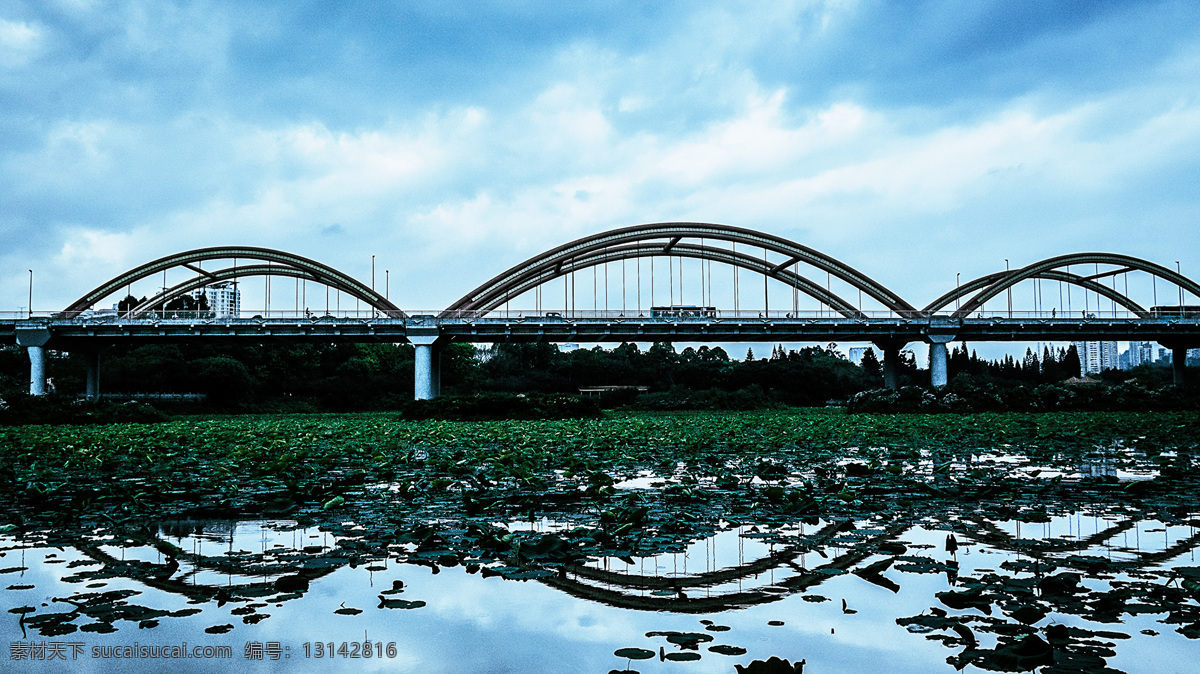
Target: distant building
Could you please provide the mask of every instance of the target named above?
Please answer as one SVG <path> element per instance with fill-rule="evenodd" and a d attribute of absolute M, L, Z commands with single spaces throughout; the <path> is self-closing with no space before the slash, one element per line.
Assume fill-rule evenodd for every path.
<path fill-rule="evenodd" d="M 1149 342 L 1130 342 L 1128 350 L 1121 354 L 1120 365 L 1122 369 L 1131 369 L 1140 365 L 1149 365 L 1154 363 L 1154 355 L 1153 344 Z"/>
<path fill-rule="evenodd" d="M 228 316 L 237 317 L 241 315 L 240 298 L 240 292 L 235 282 L 223 282 L 204 287 L 204 293 L 210 310 L 218 317 L 224 317 Z"/>
<path fill-rule="evenodd" d="M 864 355 L 870 347 L 851 347 L 848 352 L 848 357 L 849 361 L 857 365 L 861 365 Z"/>
<path fill-rule="evenodd" d="M 1087 341 L 1074 343 L 1079 356 L 1081 373 L 1086 374 L 1095 374 L 1107 369 L 1116 369 L 1119 365 L 1117 354 L 1117 343 L 1113 341 Z"/>

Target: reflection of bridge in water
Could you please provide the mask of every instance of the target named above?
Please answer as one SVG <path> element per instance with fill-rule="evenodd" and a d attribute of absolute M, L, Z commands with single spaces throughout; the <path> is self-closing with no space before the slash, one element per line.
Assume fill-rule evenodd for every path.
<path fill-rule="evenodd" d="M 624 609 L 662 612 L 711 613 L 771 603 L 810 590 L 837 576 L 851 573 L 866 581 L 897 593 L 900 585 L 881 574 L 906 550 L 902 537 L 921 523 L 907 519 L 890 523 L 838 521 L 826 525 L 818 532 L 754 560 L 703 572 L 666 575 L 615 571 L 591 565 L 568 566 L 564 575 L 538 579 L 542 583 L 576 597 Z M 1047 572 L 1055 566 L 1088 570 L 1101 559 L 1095 555 L 1075 554 L 1111 547 L 1110 540 L 1139 526 L 1139 521 L 1130 517 L 1085 536 L 1034 540 L 1008 534 L 993 522 L 973 516 L 955 522 L 943 521 L 942 526 L 962 537 L 960 545 L 976 545 L 1042 562 Z M 1189 534 L 1153 547 L 1147 540 L 1148 551 L 1115 548 L 1127 554 L 1128 559 L 1104 559 L 1105 572 L 1137 572 L 1154 568 L 1200 547 L 1200 532 L 1193 527 Z M 958 562 L 937 562 L 929 557 L 930 572 L 945 573 L 951 586 L 958 582 Z M 802 554 L 816 553 L 823 557 L 829 547 L 839 550 L 827 562 L 807 569 L 796 561 Z M 784 578 L 764 580 L 760 576 L 775 571 L 788 572 Z M 708 593 L 709 589 L 738 582 L 738 589 Z M 754 589 L 741 588 L 742 581 L 757 581 Z M 883 559 L 864 565 L 874 555 Z M 913 563 L 918 558 L 904 557 L 904 563 Z M 855 535 L 856 526 L 866 530 Z M 858 539 L 851 542 L 844 533 Z"/>
<path fill-rule="evenodd" d="M 438 354 L 447 342 L 822 342 L 834 340 L 872 342 L 882 350 L 886 383 L 894 387 L 901 349 L 910 342 L 928 343 L 933 385 L 946 384 L 946 344 L 955 340 L 1000 341 L 1126 340 L 1156 342 L 1172 350 L 1176 381 L 1182 382 L 1187 348 L 1200 346 L 1200 313 L 1185 303 L 1185 293 L 1200 298 L 1200 285 L 1176 271 L 1142 259 L 1114 253 L 1079 253 L 1058 256 L 960 283 L 921 309 L 842 261 L 785 238 L 743 228 L 703 223 L 661 223 L 617 229 L 578 239 L 528 259 L 485 282 L 440 312 L 406 312 L 373 287 L 316 261 L 281 251 L 250 247 L 214 247 L 170 255 L 129 270 L 90 291 L 62 311 L 47 316 L 0 319 L 0 343 L 16 343 L 29 349 L 32 393 L 44 393 L 45 348 L 79 351 L 88 355 L 88 396 L 99 395 L 99 353 L 105 346 L 121 343 L 219 341 L 261 342 L 284 341 L 411 342 L 416 348 L 415 375 L 417 398 L 437 397 L 440 388 Z M 249 277 L 265 277 L 264 306 L 255 317 L 205 315 L 197 310 L 171 309 L 173 303 L 206 287 Z M 164 290 L 118 313 L 92 310 L 97 303 L 162 273 Z M 293 278 L 296 304 L 290 311 L 270 308 L 272 277 Z M 1013 311 L 1012 289 L 1022 283 L 1032 288 L 1033 311 Z M 367 312 L 340 312 L 329 304 L 329 290 L 366 305 Z M 325 287 L 325 310 L 312 314 L 306 297 L 309 282 Z M 1150 279 L 1149 292 L 1129 293 L 1129 274 Z M 165 288 L 167 271 L 186 270 L 188 279 Z M 1045 301 L 1043 283 L 1057 284 L 1059 302 Z M 762 286 L 740 282 L 741 271 L 763 278 Z M 734 270 L 714 282 L 713 264 Z M 203 263 L 228 260 L 230 267 L 203 269 Z M 1083 307 L 1072 303 L 1072 288 L 1083 291 Z M 816 310 L 802 308 L 801 297 L 817 302 Z M 1178 299 L 1178 305 L 1160 304 L 1159 281 L 1163 298 Z M 1002 296 L 1006 308 L 995 309 Z"/>

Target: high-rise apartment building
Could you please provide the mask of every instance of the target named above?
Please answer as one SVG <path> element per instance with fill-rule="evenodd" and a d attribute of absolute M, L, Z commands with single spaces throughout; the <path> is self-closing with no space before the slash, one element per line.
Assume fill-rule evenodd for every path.
<path fill-rule="evenodd" d="M 1124 356 L 1122 364 L 1124 368 L 1129 369 L 1145 364 L 1153 364 L 1154 360 L 1153 344 L 1150 342 L 1130 342 L 1129 347 Z"/>
<path fill-rule="evenodd" d="M 240 316 L 240 293 L 236 282 L 224 282 L 205 286 L 204 292 L 210 310 L 218 317 L 230 316 L 235 317 Z"/>
<path fill-rule="evenodd" d="M 1117 353 L 1117 343 L 1113 341 L 1088 341 L 1074 343 L 1079 356 L 1082 374 L 1096 374 L 1105 369 L 1117 368 L 1119 364 Z"/>

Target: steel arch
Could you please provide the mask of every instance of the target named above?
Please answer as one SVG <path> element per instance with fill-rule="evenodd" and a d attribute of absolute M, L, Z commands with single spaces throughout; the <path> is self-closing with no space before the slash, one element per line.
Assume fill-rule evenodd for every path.
<path fill-rule="evenodd" d="M 528 280 L 546 275 L 547 270 L 560 271 L 566 265 L 599 251 L 627 244 L 666 239 L 657 252 L 638 254 L 671 255 L 683 238 L 710 239 L 753 246 L 788 257 L 787 261 L 776 265 L 765 264 L 774 272 L 802 262 L 827 272 L 859 289 L 891 310 L 907 316 L 919 315 L 919 311 L 892 291 L 843 262 L 801 244 L 779 237 L 743 228 L 708 223 L 671 222 L 637 225 L 608 231 L 578 239 L 530 258 L 487 281 L 448 307 L 446 313 L 480 311 L 485 307 L 496 307 L 515 295 L 516 288 L 529 289 Z"/>
<path fill-rule="evenodd" d="M 291 277 L 306 280 L 320 282 L 317 277 L 306 271 L 288 267 L 261 265 L 251 265 L 242 267 L 235 267 L 209 272 L 179 284 L 158 295 L 149 298 L 129 311 L 127 317 L 131 319 L 151 310 L 154 305 L 164 305 L 175 298 L 213 283 L 217 283 L 247 276 L 260 276 L 265 275 Z"/>
<path fill-rule="evenodd" d="M 673 256 L 720 262 L 765 275 L 792 287 L 826 304 L 848 318 L 863 318 L 864 314 L 844 299 L 799 274 L 746 254 L 725 249 L 689 244 L 679 244 L 670 249 Z M 526 277 L 518 284 L 508 289 L 506 293 L 475 309 L 463 310 L 448 309 L 441 315 L 445 317 L 478 316 L 498 308 L 507 298 L 516 297 L 536 287 L 575 272 L 606 263 L 642 257 L 650 257 L 660 254 L 660 246 L 648 246 L 639 243 L 597 250 L 564 262 L 561 266 L 543 269 L 539 274 Z"/>
<path fill-rule="evenodd" d="M 1040 279 L 1064 281 L 1102 295 L 1123 306 L 1139 317 L 1146 318 L 1150 316 L 1150 312 L 1127 296 L 1086 277 L 1057 270 L 1046 270 L 1031 277 Z M 927 314 L 935 313 L 955 300 L 986 287 L 1012 273 L 1013 272 L 996 272 L 975 279 L 943 295 L 932 302 L 921 311 Z"/>
<path fill-rule="evenodd" d="M 1074 264 L 1105 264 L 1126 266 L 1131 270 L 1145 271 L 1180 286 L 1200 298 L 1200 285 L 1188 278 L 1163 266 L 1138 258 L 1121 254 L 1090 252 L 1061 255 L 1046 259 L 1016 270 L 1007 272 L 974 295 L 952 315 L 957 318 L 963 318 L 980 307 L 988 300 L 1019 282 L 1056 268 Z"/>
<path fill-rule="evenodd" d="M 316 281 L 337 289 L 359 299 L 391 316 L 404 317 L 405 313 L 380 294 L 349 276 L 331 267 L 307 258 L 282 251 L 258 247 L 240 246 L 223 246 L 191 250 L 166 256 L 127 271 L 92 290 L 66 308 L 60 316 L 71 317 L 89 308 L 98 301 L 117 291 L 123 286 L 171 268 L 214 259 L 242 258 L 275 263 L 311 274 Z"/>

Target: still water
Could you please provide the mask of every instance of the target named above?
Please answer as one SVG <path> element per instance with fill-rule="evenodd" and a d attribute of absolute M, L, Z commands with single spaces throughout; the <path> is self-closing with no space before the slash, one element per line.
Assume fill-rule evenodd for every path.
<path fill-rule="evenodd" d="M 502 566 L 447 556 L 459 531 L 445 529 L 435 545 L 394 542 L 353 557 L 342 552 L 362 547 L 367 530 L 350 520 L 332 528 L 288 519 L 163 521 L 134 532 L 103 529 L 76 534 L 30 531 L 0 535 L 0 597 L 8 671 L 208 671 L 230 667 L 279 671 L 531 672 L 727 672 L 773 656 L 804 665 L 803 672 L 1031 670 L 1054 663 L 1062 671 L 1195 672 L 1200 624 L 1199 513 L 1165 521 L 1117 509 L 1057 509 L 1037 522 L 983 518 L 968 511 L 912 518 L 818 521 L 780 526 L 719 522 L 712 534 L 675 542 L 658 555 L 591 558 L 560 566 Z M 573 524 L 537 517 L 532 521 L 494 522 L 496 529 L 549 545 Z M 173 654 L 176 646 L 191 657 L 167 660 L 147 656 Z"/>

